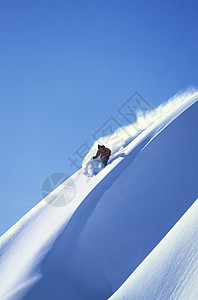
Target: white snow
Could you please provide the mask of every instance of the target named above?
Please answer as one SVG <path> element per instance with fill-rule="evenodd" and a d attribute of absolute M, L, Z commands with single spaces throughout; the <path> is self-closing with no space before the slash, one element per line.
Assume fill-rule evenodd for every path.
<path fill-rule="evenodd" d="M 92 176 L 97 173 L 102 169 L 102 165 L 100 159 L 92 160 L 92 156 L 95 155 L 96 150 L 98 144 L 102 145 L 103 144 L 112 150 L 112 155 L 111 159 L 117 157 L 118 151 L 122 151 L 123 148 L 127 145 L 144 130 L 148 127 L 155 122 L 155 127 L 158 122 L 160 118 L 165 116 L 173 112 L 176 113 L 178 109 L 181 113 L 182 108 L 184 109 L 194 101 L 193 95 L 196 95 L 196 89 L 191 89 L 182 93 L 178 93 L 167 102 L 163 104 L 152 110 L 148 107 L 146 111 L 142 110 L 142 111 L 137 110 L 137 118 L 136 122 L 129 125 L 118 128 L 113 134 L 102 137 L 96 140 L 89 152 L 84 159 L 82 165 L 83 173 L 87 175 Z M 145 106 L 145 104 L 142 105 Z"/>
<path fill-rule="evenodd" d="M 138 299 L 142 300 L 145 299 L 167 299 L 172 300 L 176 299 L 183 300 L 194 300 L 198 299 L 198 243 L 197 239 L 198 233 L 198 200 L 197 200 L 173 228 L 134 272 L 115 294 L 109 299 L 113 300 L 120 299 L 132 300 Z"/>
<path fill-rule="evenodd" d="M 166 104 L 145 116 L 138 116 L 139 132 L 130 131 L 130 136 L 124 137 L 122 128 L 113 135 L 123 141 L 118 146 L 108 165 L 95 176 L 88 177 L 82 173 L 93 175 L 89 160 L 93 150 L 89 154 L 83 163 L 83 168 L 71 177 L 76 187 L 76 192 L 72 201 L 68 204 L 65 196 L 70 185 L 69 180 L 61 185 L 27 214 L 6 233 L 0 238 L 0 299 L 78 299 L 82 300 L 112 299 L 179 299 L 198 300 L 197 285 L 197 263 L 198 207 L 197 200 L 198 164 L 197 153 L 198 141 L 197 137 L 198 121 L 198 91 L 177 96 Z M 113 139 L 105 137 L 102 142 L 114 151 Z"/>

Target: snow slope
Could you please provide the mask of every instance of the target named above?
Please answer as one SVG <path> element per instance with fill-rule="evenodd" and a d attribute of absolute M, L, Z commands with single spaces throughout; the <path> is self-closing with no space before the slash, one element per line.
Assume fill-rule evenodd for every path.
<path fill-rule="evenodd" d="M 180 220 L 136 270 L 114 295 L 110 298 L 111 300 L 122 299 L 141 299 L 139 300 L 148 299 L 167 299 L 171 300 L 175 299 L 184 300 L 194 300 L 198 299 L 198 243 L 197 239 L 198 229 L 198 199 L 196 201 Z"/>
<path fill-rule="evenodd" d="M 101 170 L 101 164 L 99 159 L 92 160 L 92 156 L 95 154 L 98 144 L 104 144 L 112 150 L 113 156 L 117 156 L 117 152 L 121 150 L 125 147 L 139 134 L 144 130 L 154 123 L 157 124 L 159 119 L 172 111 L 176 111 L 178 108 L 181 112 L 182 107 L 184 108 L 188 105 L 192 98 L 193 94 L 197 95 L 196 94 L 196 89 L 191 89 L 193 90 L 188 90 L 182 93 L 177 94 L 168 100 L 169 101 L 161 105 L 154 109 L 152 109 L 147 105 L 146 107 L 144 102 L 139 104 L 139 106 L 135 105 L 133 107 L 133 111 L 136 107 L 136 122 L 129 125 L 118 128 L 113 134 L 101 137 L 96 141 L 84 159 L 82 165 L 83 172 L 88 175 L 92 177 L 92 174 Z M 138 96 L 139 100 L 142 99 Z M 138 109 L 140 106 L 141 110 Z"/>
<path fill-rule="evenodd" d="M 92 300 L 113 298 L 118 299 L 170 299 L 176 299 L 180 296 L 196 297 L 197 292 L 195 283 L 197 258 L 196 243 L 191 237 L 198 234 L 197 223 L 197 203 L 193 204 L 197 198 L 198 166 L 197 151 L 198 141 L 197 137 L 198 121 L 198 92 L 171 106 L 165 109 L 136 136 L 122 144 L 115 155 L 105 169 L 93 177 L 89 178 L 83 174 L 81 170 L 72 176 L 76 189 L 75 197 L 71 203 L 65 203 L 65 194 L 69 185 L 69 181 L 62 184 L 50 195 L 42 201 L 0 238 L 0 299 L 82 299 Z M 64 206 L 57 205 L 62 201 Z M 184 255 L 180 255 L 182 250 L 184 249 Z M 82 169 L 86 169 L 86 162 Z M 156 272 L 161 275 L 156 277 Z M 190 207 L 190 210 L 182 216 Z M 150 275 L 148 280 L 148 271 Z"/>

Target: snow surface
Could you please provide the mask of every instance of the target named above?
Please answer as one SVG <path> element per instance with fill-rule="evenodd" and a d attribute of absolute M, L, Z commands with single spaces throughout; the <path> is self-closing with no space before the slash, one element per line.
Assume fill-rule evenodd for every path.
<path fill-rule="evenodd" d="M 109 300 L 128 299 L 167 299 L 174 300 L 172 299 L 189 300 L 198 299 L 198 243 L 197 239 L 198 227 L 198 200 L 197 200 L 172 229 L 150 254 L 121 287 Z"/>
<path fill-rule="evenodd" d="M 84 160 L 82 169 L 71 177 L 76 187 L 76 192 L 73 200 L 67 204 L 65 197 L 71 179 L 67 180 L 29 212 L 6 233 L 0 238 L 0 299 L 76 299 L 81 300 L 114 299 L 143 299 L 147 300 L 160 299 L 198 299 L 197 284 L 197 269 L 198 259 L 197 255 L 198 215 L 197 198 L 198 166 L 197 151 L 198 141 L 197 137 L 198 121 L 198 92 L 179 95 L 147 116 L 139 116 L 140 132 L 131 131 L 131 136 L 124 137 L 122 128 L 113 135 L 121 138 L 114 155 L 107 166 L 94 176 L 90 161 L 93 149 Z M 111 139 L 104 137 L 105 145 L 115 150 Z M 97 173 L 100 169 L 98 161 Z"/>
<path fill-rule="evenodd" d="M 145 103 L 141 104 L 145 110 L 136 110 L 137 115 L 136 122 L 129 125 L 118 128 L 113 134 L 102 137 L 95 141 L 95 142 L 91 149 L 84 159 L 82 165 L 82 169 L 84 174 L 91 176 L 98 172 L 102 169 L 102 165 L 100 159 L 92 160 L 93 155 L 95 155 L 98 144 L 102 145 L 103 144 L 112 150 L 112 154 L 111 159 L 117 156 L 118 152 L 123 150 L 128 144 L 144 130 L 154 123 L 157 125 L 158 120 L 162 117 L 172 112 L 176 113 L 178 109 L 181 113 L 182 108 L 186 108 L 193 99 L 193 94 L 196 95 L 196 89 L 191 89 L 193 90 L 188 90 L 182 93 L 176 94 L 174 97 L 170 98 L 168 102 L 160 105 L 160 106 L 154 109 L 150 109 L 149 107 L 144 108 Z"/>

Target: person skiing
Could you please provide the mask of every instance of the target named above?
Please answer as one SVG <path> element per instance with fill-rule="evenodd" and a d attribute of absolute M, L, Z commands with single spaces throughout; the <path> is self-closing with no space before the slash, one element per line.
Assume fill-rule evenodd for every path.
<path fill-rule="evenodd" d="M 98 157 L 100 157 L 103 163 L 104 168 L 106 166 L 108 161 L 111 154 L 111 150 L 108 148 L 107 148 L 103 145 L 98 145 L 98 150 L 95 156 L 93 156 L 93 160 L 94 159 Z"/>

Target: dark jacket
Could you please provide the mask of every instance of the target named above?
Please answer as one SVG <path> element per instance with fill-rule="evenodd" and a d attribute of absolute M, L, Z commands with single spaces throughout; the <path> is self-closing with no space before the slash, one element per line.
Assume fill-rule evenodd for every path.
<path fill-rule="evenodd" d="M 100 147 L 97 152 L 96 154 L 97 155 L 92 158 L 102 157 L 100 158 L 109 157 L 111 154 L 111 150 L 103 146 L 104 147 Z"/>

